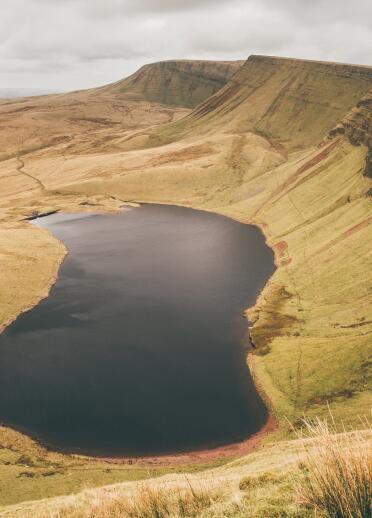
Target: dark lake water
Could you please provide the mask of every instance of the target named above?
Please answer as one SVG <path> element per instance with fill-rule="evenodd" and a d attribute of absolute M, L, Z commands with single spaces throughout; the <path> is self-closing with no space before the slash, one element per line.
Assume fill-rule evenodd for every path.
<path fill-rule="evenodd" d="M 32 435 L 55 449 L 98 455 L 146 455 L 185 451 L 231 443 L 248 437 L 259 430 L 267 420 L 267 412 L 254 386 L 245 362 L 247 344 L 247 322 L 242 317 L 244 309 L 254 303 L 260 291 L 274 270 L 273 255 L 259 230 L 214 214 L 170 206 L 146 205 L 120 215 L 55 215 L 37 220 L 37 224 L 48 229 L 67 246 L 70 252 L 61 267 L 58 280 L 49 297 L 29 312 L 22 315 L 0 337 L 0 421 Z"/>

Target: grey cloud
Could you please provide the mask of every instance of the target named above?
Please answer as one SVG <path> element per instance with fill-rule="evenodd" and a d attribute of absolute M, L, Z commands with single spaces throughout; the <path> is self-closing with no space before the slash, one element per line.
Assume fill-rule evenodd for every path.
<path fill-rule="evenodd" d="M 115 15 L 123 15 L 143 14 L 147 15 L 152 14 L 185 12 L 198 10 L 208 8 L 217 8 L 223 4 L 228 5 L 236 0 L 141 0 L 55 0 L 51 2 L 51 0 L 33 0 L 40 4 L 51 5 L 76 4 L 86 15 L 90 16 L 109 17 Z"/>
<path fill-rule="evenodd" d="M 87 87 L 106 83 L 127 75 L 143 64 L 164 59 L 185 58 L 214 59 L 242 59 L 253 53 L 284 55 L 314 59 L 325 59 L 372 64 L 372 0 L 129 0 L 1 0 L 0 33 L 0 86 L 48 87 L 55 88 L 56 84 L 69 88 Z"/>
<path fill-rule="evenodd" d="M 277 52 L 291 45 L 293 41 L 293 33 L 291 23 L 279 12 L 264 12 L 260 9 L 250 10 L 248 4 L 229 8 L 224 17 L 217 11 L 200 15 L 195 19 L 189 21 L 193 28 L 191 46 L 195 52 L 202 51 L 221 54 L 246 53 L 246 57 L 256 49 L 260 49 L 261 53 Z M 208 25 L 208 32 L 204 29 Z"/>
<path fill-rule="evenodd" d="M 69 59 L 76 62 L 109 59 L 132 59 L 147 56 L 149 51 L 146 39 L 156 39 L 159 35 L 162 24 L 139 20 L 134 23 L 129 21 L 114 19 L 101 21 L 97 23 L 82 16 L 75 4 L 69 1 L 65 4 L 56 4 L 48 8 L 46 12 L 35 9 L 28 12 L 29 20 L 13 20 L 18 26 L 16 31 L 10 31 L 0 44 L 0 57 L 23 60 L 48 60 L 53 57 L 57 60 Z"/>
<path fill-rule="evenodd" d="M 333 23 L 341 20 L 350 23 L 354 21 L 360 24 L 370 23 L 372 18 L 372 4 L 371 0 L 279 0 L 262 0 L 262 3 L 271 9 L 279 10 L 286 13 L 290 18 L 295 19 L 301 23 L 301 25 L 315 24 Z M 313 26 L 316 31 L 316 25 Z"/>

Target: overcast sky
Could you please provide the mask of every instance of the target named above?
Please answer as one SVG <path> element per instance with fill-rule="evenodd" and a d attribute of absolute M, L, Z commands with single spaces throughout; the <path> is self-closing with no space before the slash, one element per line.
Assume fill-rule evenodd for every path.
<path fill-rule="evenodd" d="M 372 65 L 372 0 L 0 0 L 0 88 L 42 88 L 68 90 L 105 84 L 129 75 L 143 64 L 166 59 L 184 58 L 197 59 L 245 59 L 251 54 L 264 54 L 348 62 Z"/>

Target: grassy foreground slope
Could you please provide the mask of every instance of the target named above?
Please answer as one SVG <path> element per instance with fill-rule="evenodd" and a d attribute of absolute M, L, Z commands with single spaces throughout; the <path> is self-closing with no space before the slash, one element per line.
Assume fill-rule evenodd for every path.
<path fill-rule="evenodd" d="M 370 484 L 371 474 L 364 462 L 371 450 L 371 431 L 357 432 L 345 434 L 334 434 L 332 430 L 318 423 L 310 436 L 294 440 L 270 444 L 264 448 L 227 464 L 198 473 L 190 474 L 173 473 L 154 479 L 108 485 L 101 488 L 87 489 L 77 494 L 21 503 L 0 509 L 0 515 L 9 518 L 111 518 L 115 517 L 130 518 L 183 518 L 195 516 L 203 518 L 328 518 L 338 516 L 345 518 L 370 518 L 369 507 L 371 493 Z M 316 511 L 313 505 L 306 505 L 308 497 L 313 498 L 309 489 L 309 473 L 314 473 L 314 461 L 316 473 L 326 474 L 328 481 L 337 482 L 330 487 L 321 483 L 320 489 L 326 489 L 326 506 L 322 505 L 322 498 L 315 498 Z M 350 512 L 339 514 L 324 512 L 332 497 L 336 498 L 338 508 L 346 509 Z M 360 476 L 356 487 L 365 492 L 365 497 L 353 491 L 356 474 Z M 342 467 L 344 485 L 339 485 L 340 479 L 338 469 Z"/>
<path fill-rule="evenodd" d="M 372 320 L 370 316 L 371 297 L 372 149 L 372 68 L 252 56 L 222 89 L 180 120 L 150 128 L 153 112 L 146 111 L 146 121 L 130 128 L 113 124 L 102 129 L 86 132 L 78 123 L 71 141 L 55 138 L 54 126 L 45 127 L 38 107 L 29 106 L 27 124 L 14 118 L 14 129 L 0 148 L 5 152 L 0 167 L 0 262 L 0 326 L 45 295 L 64 255 L 63 246 L 45 231 L 30 228 L 24 217 L 51 210 L 115 210 L 125 202 L 144 201 L 179 204 L 216 212 L 259 226 L 275 252 L 278 269 L 249 313 L 253 327 L 250 331 L 257 350 L 250 354 L 249 365 L 282 425 L 276 437 L 287 435 L 286 418 L 296 424 L 302 413 L 325 416 L 330 406 L 335 417 L 359 425 L 359 417 L 370 413 Z M 45 471 L 52 460 L 43 452 L 36 454 L 36 467 L 19 464 L 21 452 L 35 452 L 25 438 L 19 437 L 14 445 L 12 431 L 2 428 L 0 436 L 0 458 L 10 465 L 3 466 L 4 480 L 15 489 L 12 501 L 38 498 L 35 488 L 46 496 L 77 491 L 84 485 L 84 463 L 68 467 L 69 458 L 59 459 L 62 473 L 36 479 L 18 478 L 19 471 Z M 241 475 L 275 469 L 285 471 L 298 447 L 294 442 L 283 442 L 233 463 L 209 476 L 217 485 L 236 484 Z M 41 139 L 48 139 L 48 146 L 21 147 L 26 125 L 39 128 Z M 115 480 L 99 465 L 96 477 L 86 475 L 87 484 L 101 485 Z M 286 479 L 278 482 L 281 494 L 286 494 L 291 482 Z M 47 97 L 53 109 L 59 110 L 59 97 Z M 138 479 L 145 475 L 131 473 L 118 476 Z M 277 488 L 276 482 L 268 486 L 268 496 Z M 78 498 L 94 500 L 96 492 Z M 23 479 L 29 492 L 22 496 Z M 131 118 L 123 115 L 123 125 Z M 31 513 L 38 508 L 30 504 Z M 21 517 L 27 506 L 19 510 Z"/>

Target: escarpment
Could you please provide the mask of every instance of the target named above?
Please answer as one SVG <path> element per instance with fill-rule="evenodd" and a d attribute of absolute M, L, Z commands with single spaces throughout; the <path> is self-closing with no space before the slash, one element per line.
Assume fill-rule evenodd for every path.
<path fill-rule="evenodd" d="M 241 133 L 251 132 L 261 136 L 274 145 L 290 152 L 317 145 L 328 132 L 337 125 L 372 87 L 372 71 L 371 67 L 252 55 L 245 63 L 218 92 L 199 105 L 188 117 L 176 123 L 175 130 L 182 135 L 198 132 L 203 133 L 215 133 L 216 129 L 224 125 L 225 132 L 234 131 Z"/>
<path fill-rule="evenodd" d="M 239 68 L 243 65 L 244 61 L 212 61 L 190 60 L 173 60 L 160 62 L 146 65 L 129 77 L 104 88 L 116 93 L 129 95 L 134 99 L 136 98 L 171 106 L 178 106 L 186 108 L 193 108 L 215 93 L 226 84 Z"/>
<path fill-rule="evenodd" d="M 367 146 L 368 150 L 366 156 L 366 163 L 364 171 L 364 175 L 372 179 L 372 88 L 357 104 L 355 108 L 330 132 L 330 138 L 338 134 L 345 134 L 351 143 L 357 146 L 362 145 Z"/>

